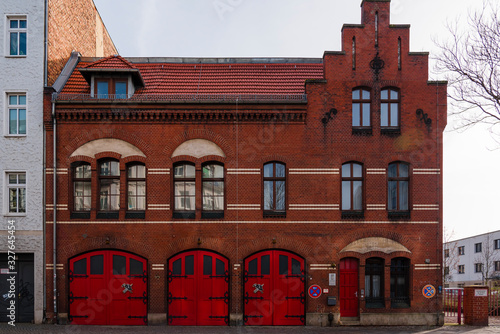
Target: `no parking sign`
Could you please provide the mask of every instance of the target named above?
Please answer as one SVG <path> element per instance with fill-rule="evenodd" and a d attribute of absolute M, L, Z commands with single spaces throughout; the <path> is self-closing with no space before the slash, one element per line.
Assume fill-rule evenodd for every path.
<path fill-rule="evenodd" d="M 434 286 L 429 284 L 425 286 L 424 286 L 422 290 L 422 294 L 427 298 L 431 298 L 435 296 L 436 292 L 436 290 Z"/>
<path fill-rule="evenodd" d="M 320 286 L 318 285 L 311 285 L 308 290 L 308 293 L 311 298 L 318 298 L 321 296 L 322 292 L 322 290 Z"/>

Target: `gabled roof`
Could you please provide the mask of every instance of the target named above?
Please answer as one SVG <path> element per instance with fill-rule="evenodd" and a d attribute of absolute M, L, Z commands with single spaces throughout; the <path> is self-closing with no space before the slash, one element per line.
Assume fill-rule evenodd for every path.
<path fill-rule="evenodd" d="M 99 73 L 127 73 L 132 75 L 132 78 L 136 87 L 144 87 L 144 81 L 138 68 L 124 58 L 118 55 L 114 55 L 109 57 L 103 58 L 91 63 L 89 63 L 79 69 L 80 73 L 90 85 L 92 74 Z"/>
<path fill-rule="evenodd" d="M 191 59 L 169 58 L 152 59 L 146 58 L 133 58 L 127 60 L 119 56 L 113 56 L 95 61 L 83 59 L 77 66 L 62 90 L 61 94 L 90 94 L 90 77 L 92 73 L 113 73 L 122 72 L 137 73 L 143 80 L 144 84 L 142 88 L 136 90 L 134 97 L 138 98 L 142 95 L 209 94 L 288 95 L 305 93 L 305 82 L 309 79 L 324 79 L 322 59 L 278 59 L 274 58 L 260 59 Z"/>
<path fill-rule="evenodd" d="M 116 69 L 120 68 L 137 69 L 134 65 L 124 58 L 118 55 L 115 55 L 104 58 L 103 58 L 91 63 L 84 66 L 84 68 L 111 68 Z"/>

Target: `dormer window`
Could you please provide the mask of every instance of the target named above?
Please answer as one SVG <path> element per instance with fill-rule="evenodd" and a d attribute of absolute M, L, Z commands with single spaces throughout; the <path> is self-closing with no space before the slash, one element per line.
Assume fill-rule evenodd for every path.
<path fill-rule="evenodd" d="M 102 99 L 124 99 L 128 97 L 127 87 L 128 87 L 126 79 L 112 79 L 96 78 L 94 88 L 95 86 L 95 97 Z"/>
<path fill-rule="evenodd" d="M 84 67 L 78 69 L 79 71 L 90 87 L 90 98 L 107 99 L 115 99 L 122 100 L 131 98 L 139 88 L 143 88 L 145 84 L 139 69 L 135 67 L 132 63 L 117 55 L 98 60 Z"/>

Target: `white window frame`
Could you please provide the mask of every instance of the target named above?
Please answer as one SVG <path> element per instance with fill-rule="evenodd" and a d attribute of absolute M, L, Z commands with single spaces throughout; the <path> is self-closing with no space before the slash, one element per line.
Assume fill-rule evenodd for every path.
<path fill-rule="evenodd" d="M 9 171 L 5 171 L 4 178 L 4 190 L 5 188 L 4 195 L 4 216 L 26 216 L 28 209 L 27 205 L 28 201 L 28 176 L 27 171 L 11 170 L 7 170 Z M 12 188 L 25 188 L 25 212 L 10 212 L 10 205 L 9 190 Z M 23 187 L 17 184 L 11 186 L 9 182 L 9 174 L 25 174 L 25 182 Z"/>
<path fill-rule="evenodd" d="M 8 91 L 4 93 L 5 99 L 5 104 L 4 108 L 5 112 L 4 123 L 5 124 L 4 129 L 5 136 L 12 137 L 26 137 L 28 133 L 28 96 L 27 92 L 17 91 Z M 17 133 L 15 134 L 10 134 L 10 109 L 25 109 L 26 117 L 26 133 L 22 134 Z M 20 108 L 20 105 L 10 105 L 10 97 L 15 95 L 16 96 L 25 96 L 26 104 L 25 102 L 24 108 Z M 19 133 L 19 110 L 17 113 L 17 124 L 16 129 Z"/>
<path fill-rule="evenodd" d="M 29 48 L 28 43 L 28 15 L 24 14 L 10 14 L 5 16 L 5 28 L 6 26 L 5 34 L 5 43 L 4 47 L 5 53 L 4 51 L 6 57 L 18 57 L 22 58 L 27 57 Z M 22 32 L 26 33 L 26 54 L 22 55 L 19 54 L 19 38 L 18 41 L 18 54 L 12 55 L 10 53 L 10 33 L 13 32 L 22 33 Z M 10 28 L 10 24 L 11 20 L 26 20 L 26 28 Z"/>

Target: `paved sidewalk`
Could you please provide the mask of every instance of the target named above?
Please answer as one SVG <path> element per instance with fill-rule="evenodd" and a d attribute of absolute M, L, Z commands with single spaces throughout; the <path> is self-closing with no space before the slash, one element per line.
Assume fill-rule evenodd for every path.
<path fill-rule="evenodd" d="M 166 326 L 149 326 L 145 327 L 131 326 L 74 326 L 17 324 L 15 328 L 3 323 L 0 326 L 0 333 L 12 333 L 71 334 L 104 333 L 130 334 L 153 333 L 190 334 L 293 334 L 301 333 L 314 334 L 333 333 L 370 334 L 382 334 L 395 333 L 408 334 L 412 333 L 425 334 L 452 334 L 456 333 L 473 334 L 481 334 L 500 333 L 500 326 L 479 327 L 461 326 L 428 327 L 406 326 L 376 327 L 188 327 Z"/>

